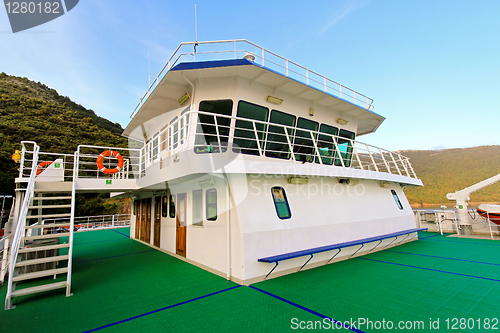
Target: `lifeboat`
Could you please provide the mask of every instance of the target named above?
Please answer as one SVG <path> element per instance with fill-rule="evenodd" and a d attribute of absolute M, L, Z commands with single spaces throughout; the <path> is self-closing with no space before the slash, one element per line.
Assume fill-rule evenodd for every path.
<path fill-rule="evenodd" d="M 490 221 L 496 224 L 500 225 L 500 205 L 492 205 L 482 204 L 478 206 L 477 211 L 479 215 L 485 218 L 489 217 Z"/>

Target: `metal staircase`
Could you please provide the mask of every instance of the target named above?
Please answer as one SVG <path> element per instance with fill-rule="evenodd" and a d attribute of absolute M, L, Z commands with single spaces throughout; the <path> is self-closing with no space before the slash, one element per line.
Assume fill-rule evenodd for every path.
<path fill-rule="evenodd" d="M 24 194 L 24 199 L 18 217 L 18 222 L 12 243 L 7 292 L 5 303 L 5 310 L 14 308 L 13 301 L 15 297 L 27 295 L 57 289 L 66 289 L 66 296 L 71 296 L 71 277 L 72 257 L 75 189 L 73 185 L 71 191 L 60 191 L 48 189 L 40 190 L 35 189 L 36 176 L 37 172 L 39 147 L 35 144 L 33 155 L 32 166 L 29 181 Z M 70 217 L 69 222 L 59 223 L 45 223 L 46 219 Z M 58 282 L 53 282 L 46 277 L 53 277 Z M 65 279 L 61 280 L 61 275 L 65 275 Z"/>

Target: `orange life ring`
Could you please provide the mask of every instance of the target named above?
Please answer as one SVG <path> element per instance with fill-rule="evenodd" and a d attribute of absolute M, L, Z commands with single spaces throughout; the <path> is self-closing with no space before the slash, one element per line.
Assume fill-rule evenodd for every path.
<path fill-rule="evenodd" d="M 42 168 L 44 168 L 52 164 L 54 162 L 50 161 L 44 161 L 40 163 L 37 167 L 37 171 L 36 175 L 38 176 L 42 172 Z"/>
<path fill-rule="evenodd" d="M 122 156 L 118 153 L 114 151 L 110 150 L 109 150 L 102 152 L 97 159 L 97 163 L 98 169 L 102 172 L 106 174 L 113 174 L 118 172 L 122 169 L 124 164 L 124 160 Z M 107 169 L 103 164 L 104 157 L 110 157 L 108 156 L 112 156 L 117 158 L 118 162 L 118 166 L 112 169 Z"/>

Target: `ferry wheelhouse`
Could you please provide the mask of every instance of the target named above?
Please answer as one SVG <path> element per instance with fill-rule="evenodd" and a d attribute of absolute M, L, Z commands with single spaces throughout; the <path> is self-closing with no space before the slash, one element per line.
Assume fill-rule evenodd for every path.
<path fill-rule="evenodd" d="M 123 134 L 129 141 L 129 147 L 80 146 L 73 155 L 43 153 L 35 142 L 23 142 L 16 205 L 11 225 L 12 245 L 6 308 L 12 308 L 12 296 L 66 287 L 66 294 L 71 296 L 71 263 L 75 192 L 97 191 L 132 197 L 134 201 L 130 233 L 132 238 L 241 284 L 247 284 L 379 250 L 418 238 L 413 212 L 402 189 L 407 186 L 422 186 L 408 159 L 400 154 L 360 142 L 356 138 L 376 131 L 385 118 L 374 112 L 372 99 L 246 40 L 184 43 L 179 46 L 141 100 Z M 16 290 L 15 281 L 66 273 L 66 282 Z M 69 242 L 61 244 L 57 241 L 61 236 L 52 231 L 62 223 L 46 226 L 43 213 L 48 211 L 50 217 L 69 216 Z M 67 267 L 51 266 L 26 272 L 23 267 L 67 260 Z M 47 259 L 32 262 L 29 253 L 43 251 Z M 67 209 L 66 213 L 52 213 L 56 210 Z"/>
<path fill-rule="evenodd" d="M 237 282 L 247 284 L 266 278 L 273 266 L 258 259 L 407 230 L 415 226 L 414 215 L 402 189 L 406 186 L 421 186 L 422 182 L 416 176 L 408 159 L 402 155 L 356 141 L 356 137 L 376 131 L 385 118 L 375 113 L 371 99 L 245 40 L 181 44 L 135 110 L 124 134 L 132 142 L 141 142 L 141 176 L 137 181 L 141 190 L 135 196 L 135 217 L 132 222 L 132 236 L 138 239 Z M 293 272 L 304 265 L 304 257 L 289 259 L 274 270 L 272 276 Z M 310 267 L 326 262 L 335 252 L 327 251 L 316 256 L 306 264 Z M 354 246 L 334 260 L 349 258 L 358 247 Z"/>

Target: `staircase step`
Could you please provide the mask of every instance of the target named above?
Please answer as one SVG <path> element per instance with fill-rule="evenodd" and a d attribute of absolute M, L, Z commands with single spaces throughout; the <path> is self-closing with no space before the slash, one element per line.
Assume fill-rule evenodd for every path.
<path fill-rule="evenodd" d="M 63 268 L 44 270 L 30 273 L 20 274 L 14 277 L 13 278 L 13 282 L 16 282 L 28 280 L 42 277 L 58 275 L 59 274 L 64 274 L 68 272 L 68 267 L 63 267 Z"/>
<path fill-rule="evenodd" d="M 72 205 L 70 204 L 63 204 L 59 205 L 48 205 L 30 206 L 27 208 L 31 209 L 40 209 L 57 208 L 71 208 Z"/>
<path fill-rule="evenodd" d="M 25 229 L 33 229 L 50 228 L 66 226 L 70 226 L 71 222 L 69 221 L 66 223 L 60 223 L 44 224 L 40 225 L 36 224 L 37 225 L 26 226 Z"/>
<path fill-rule="evenodd" d="M 56 214 L 40 215 L 31 215 L 26 217 L 26 219 L 43 218 L 43 219 L 63 217 L 70 217 L 71 215 L 71 213 L 64 213 L 60 214 Z"/>
<path fill-rule="evenodd" d="M 55 245 L 41 246 L 27 247 L 19 249 L 18 253 L 27 253 L 39 251 L 52 250 L 56 249 L 69 248 L 69 244 L 68 243 L 64 243 L 62 244 Z"/>
<path fill-rule="evenodd" d="M 72 199 L 72 197 L 70 196 L 57 196 L 59 197 L 53 196 L 55 197 L 32 197 L 32 200 L 61 200 Z"/>
<path fill-rule="evenodd" d="M 25 260 L 18 262 L 16 262 L 15 267 L 22 267 L 32 265 L 47 263 L 58 261 L 67 260 L 69 259 L 69 255 L 64 255 L 62 256 L 54 256 L 42 258 L 37 259 Z"/>
<path fill-rule="evenodd" d="M 11 296 L 14 297 L 27 295 L 40 292 L 58 289 L 65 288 L 68 282 L 64 281 L 63 282 L 59 282 L 48 284 L 33 287 L 16 290 L 12 292 Z"/>
<path fill-rule="evenodd" d="M 69 236 L 71 234 L 68 232 L 62 232 L 64 233 L 59 233 L 43 235 L 35 236 L 23 237 L 22 239 L 25 241 L 30 240 L 47 239 L 61 237 Z"/>

